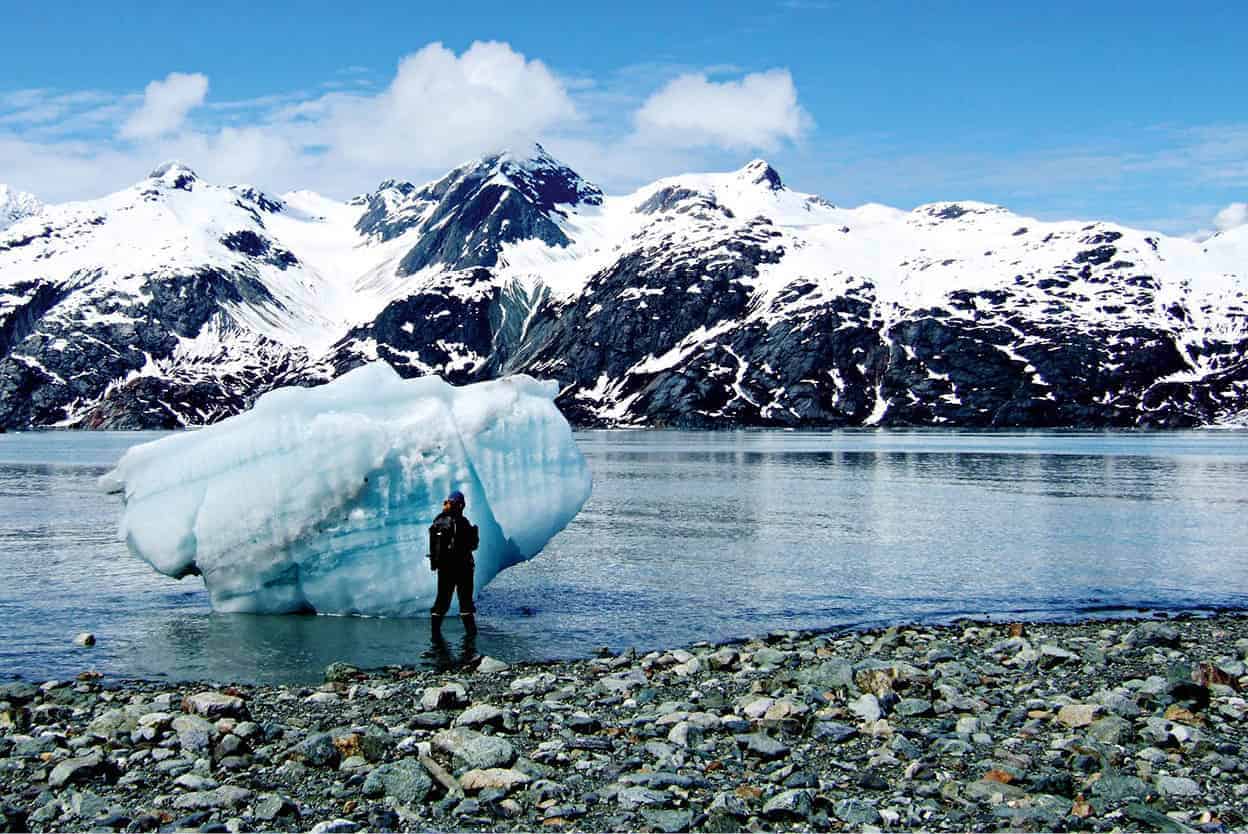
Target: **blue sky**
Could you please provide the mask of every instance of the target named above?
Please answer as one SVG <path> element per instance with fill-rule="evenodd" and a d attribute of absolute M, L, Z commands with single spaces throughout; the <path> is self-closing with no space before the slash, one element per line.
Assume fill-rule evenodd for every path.
<path fill-rule="evenodd" d="M 858 3 L 812 0 L 730 3 L 292 3 L 285 6 L 225 1 L 192 8 L 132 3 L 20 5 L 6 9 L 0 93 L 0 180 L 51 201 L 96 196 L 135 181 L 165 157 L 182 158 L 212 180 L 253 182 L 276 192 L 305 186 L 341 197 L 369 189 L 384 176 L 423 179 L 489 149 L 535 140 L 612 192 L 681 171 L 736 168 L 757 155 L 771 160 L 791 186 L 849 205 L 873 201 L 906 207 L 939 199 L 981 199 L 1044 218 L 1102 217 L 1179 234 L 1214 228 L 1215 215 L 1248 196 L 1248 3 L 1182 7 L 1173 3 Z"/>

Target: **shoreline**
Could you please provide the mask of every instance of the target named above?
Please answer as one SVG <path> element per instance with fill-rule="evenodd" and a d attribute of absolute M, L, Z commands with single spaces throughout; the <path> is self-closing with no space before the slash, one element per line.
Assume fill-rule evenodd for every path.
<path fill-rule="evenodd" d="M 91 678 L 40 685 L 17 680 L 0 685 L 0 796 L 6 830 L 673 830 L 1180 830 L 1222 831 L 1248 825 L 1248 612 L 1014 623 L 973 619 L 872 629 L 788 632 L 673 650 L 508 664 L 489 658 L 448 670 L 391 666 L 365 671 L 336 662 L 321 686 L 239 685 Z M 449 660 L 474 652 L 455 623 L 447 625 Z"/>
<path fill-rule="evenodd" d="M 820 627 L 780 628 L 682 643 L 678 648 L 667 645 L 632 645 L 618 650 L 643 653 L 688 650 L 694 646 L 732 647 L 766 639 L 771 633 L 786 632 L 805 639 L 820 637 L 839 637 L 897 629 L 941 629 L 959 626 L 998 626 L 1019 622 L 1037 625 L 1083 626 L 1226 617 L 1248 617 L 1248 607 L 1225 604 L 1168 608 L 1128 606 L 1109 606 L 1043 614 L 1038 610 L 943 615 L 928 619 L 864 621 Z M 177 677 L 164 673 L 127 675 L 89 668 L 69 675 L 89 674 L 105 688 L 146 685 L 219 687 L 230 686 L 267 687 L 305 687 L 321 684 L 321 667 L 310 666 L 315 672 L 305 679 L 261 680 L 222 676 L 195 676 Z M 604 645 L 574 653 L 507 660 L 512 666 L 534 666 L 572 664 L 590 660 L 613 648 Z M 395 669 L 422 671 L 447 671 L 437 665 L 397 662 L 372 665 L 351 664 L 365 674 L 383 674 Z M 309 613 L 268 616 L 376 620 L 427 625 L 428 619 L 377 618 L 368 616 Z M 28 682 L 40 685 L 57 678 L 0 670 L 0 684 Z M 446 634 L 453 639 L 463 638 L 458 616 L 450 613 Z M 94 650 L 94 642 L 88 647 L 77 646 L 73 651 L 77 657 L 88 658 Z M 422 630 L 417 644 L 430 644 L 421 657 L 430 655 L 433 641 Z M 486 642 L 492 619 L 487 615 L 478 619 L 478 624 L 487 630 Z M 210 609 L 202 613 L 208 616 L 219 616 Z"/>

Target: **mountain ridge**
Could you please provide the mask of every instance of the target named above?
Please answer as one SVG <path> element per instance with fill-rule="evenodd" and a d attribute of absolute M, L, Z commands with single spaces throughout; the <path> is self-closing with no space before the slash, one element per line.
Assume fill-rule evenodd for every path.
<path fill-rule="evenodd" d="M 253 187 L 206 183 L 187 164 L 166 162 L 143 181 L 99 200 L 43 207 L 0 231 L 0 424 L 13 426 L 168 427 L 210 422 L 237 412 L 275 385 L 320 383 L 368 360 L 383 359 L 407 376 L 436 373 L 460 383 L 518 371 L 558 379 L 563 412 L 581 425 L 776 426 L 907 425 L 1004 426 L 1184 426 L 1248 423 L 1248 235 L 1229 231 L 1199 243 L 1096 221 L 1043 222 L 975 201 L 929 203 L 908 211 L 871 203 L 851 209 L 790 189 L 766 160 L 753 160 L 734 172 L 666 177 L 626 195 L 607 195 L 537 145 L 524 151 L 488 154 L 423 185 L 392 179 L 345 203 L 305 191 L 273 196 Z"/>

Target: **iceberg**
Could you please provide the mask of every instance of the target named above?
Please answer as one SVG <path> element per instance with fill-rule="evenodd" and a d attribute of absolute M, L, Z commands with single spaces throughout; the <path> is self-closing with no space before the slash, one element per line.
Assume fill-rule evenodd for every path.
<path fill-rule="evenodd" d="M 436 576 L 427 564 L 428 529 L 448 493 L 458 488 L 467 498 L 466 516 L 481 529 L 475 576 L 477 592 L 505 568 L 533 557 L 575 517 L 591 493 L 591 475 L 567 422 L 554 405 L 558 384 L 520 375 L 455 388 L 436 376 L 404 380 L 386 363 L 375 361 L 318 388 L 282 388 L 261 396 L 250 411 L 199 430 L 181 433 L 131 448 L 100 482 L 102 489 L 123 494 L 124 508 L 118 530 L 131 552 L 169 576 L 202 575 L 215 611 L 273 613 L 305 611 L 382 616 L 415 616 L 427 613 L 436 593 Z"/>

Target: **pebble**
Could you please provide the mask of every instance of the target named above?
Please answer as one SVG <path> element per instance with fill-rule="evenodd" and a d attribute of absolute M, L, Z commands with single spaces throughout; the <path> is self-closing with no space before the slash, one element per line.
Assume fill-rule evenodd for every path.
<path fill-rule="evenodd" d="M 210 719 L 215 719 L 223 717 L 238 717 L 244 714 L 244 702 L 242 698 L 213 691 L 204 691 L 186 697 L 182 704 L 184 711 Z"/>
<path fill-rule="evenodd" d="M 61 830 L 585 830 L 739 831 L 784 830 L 1235 830 L 1248 827 L 1248 757 L 1243 746 L 1248 621 L 1230 614 L 1203 620 L 1066 625 L 903 627 L 867 634 L 776 634 L 729 646 L 701 645 L 642 655 L 632 651 L 552 664 L 505 663 L 488 657 L 460 670 L 361 669 L 333 663 L 322 686 L 227 686 L 84 680 L 0 683 L 0 829 Z"/>
<path fill-rule="evenodd" d="M 462 727 L 436 733 L 432 741 L 435 748 L 451 755 L 456 762 L 470 768 L 487 769 L 507 766 L 515 759 L 514 747 L 505 739 L 494 736 L 489 736 Z"/>

